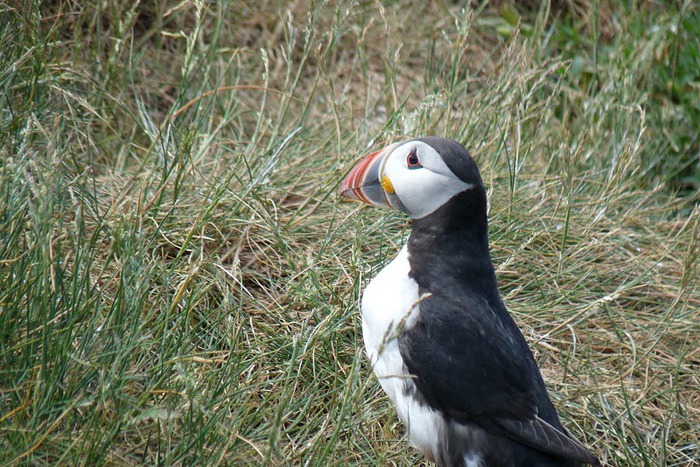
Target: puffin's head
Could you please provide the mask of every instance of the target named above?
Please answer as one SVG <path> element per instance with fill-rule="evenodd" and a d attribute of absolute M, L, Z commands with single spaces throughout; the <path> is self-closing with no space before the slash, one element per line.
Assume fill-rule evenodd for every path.
<path fill-rule="evenodd" d="M 425 137 L 408 141 L 395 143 L 366 157 L 353 168 L 340 186 L 340 195 L 376 206 L 399 209 L 414 219 L 420 219 L 430 214 L 460 193 L 477 188 L 483 191 L 483 185 L 477 166 L 466 149 L 456 141 L 437 137 Z"/>

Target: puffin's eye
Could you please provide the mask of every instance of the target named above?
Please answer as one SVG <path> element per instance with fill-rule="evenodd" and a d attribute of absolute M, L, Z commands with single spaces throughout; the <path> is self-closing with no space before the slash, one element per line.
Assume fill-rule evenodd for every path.
<path fill-rule="evenodd" d="M 415 151 L 412 151 L 408 154 L 407 159 L 407 167 L 410 169 L 414 169 L 421 168 L 422 166 L 419 161 L 418 157 Z"/>

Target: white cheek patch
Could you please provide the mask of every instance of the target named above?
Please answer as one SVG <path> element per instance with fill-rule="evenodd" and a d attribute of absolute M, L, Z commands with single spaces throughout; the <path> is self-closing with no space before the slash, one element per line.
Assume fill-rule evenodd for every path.
<path fill-rule="evenodd" d="M 397 202 L 391 203 L 416 220 L 432 213 L 457 194 L 474 187 L 473 185 L 465 182 L 458 177 L 451 171 L 442 158 L 431 146 L 419 141 L 411 141 L 400 146 L 393 151 L 385 163 L 384 172 L 390 179 L 395 190 L 395 194 L 392 198 L 398 199 L 401 205 Z M 417 151 L 422 168 L 408 168 L 406 162 L 407 156 L 414 147 Z"/>
<path fill-rule="evenodd" d="M 457 178 L 447 177 L 427 171 L 421 175 L 420 179 L 414 180 L 414 185 L 403 194 L 397 188 L 397 194 L 401 199 L 412 218 L 417 219 L 424 217 L 432 213 L 450 200 L 454 196 L 473 187 L 473 185 L 465 182 Z"/>

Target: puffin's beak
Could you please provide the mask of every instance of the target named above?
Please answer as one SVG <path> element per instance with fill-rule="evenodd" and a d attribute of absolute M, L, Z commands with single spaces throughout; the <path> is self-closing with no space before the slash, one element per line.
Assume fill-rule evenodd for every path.
<path fill-rule="evenodd" d="M 387 194 L 385 190 L 388 184 L 390 191 L 392 189 L 388 179 L 382 180 L 384 163 L 386 158 L 398 144 L 393 144 L 381 150 L 371 154 L 363 159 L 354 166 L 340 186 L 339 194 L 344 197 L 361 201 L 365 203 L 380 207 L 392 207 L 387 198 Z M 389 192 L 393 195 L 393 191 Z"/>

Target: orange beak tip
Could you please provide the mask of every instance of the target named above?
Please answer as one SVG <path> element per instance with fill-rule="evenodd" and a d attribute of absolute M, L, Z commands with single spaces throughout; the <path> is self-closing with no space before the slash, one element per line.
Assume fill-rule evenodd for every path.
<path fill-rule="evenodd" d="M 378 151 L 370 154 L 358 162 L 349 172 L 341 184 L 339 190 L 339 195 L 343 198 L 350 200 L 358 201 L 380 207 L 390 207 L 386 197 L 386 189 L 385 184 L 381 182 L 381 169 L 384 159 L 394 145 L 393 145 Z"/>

